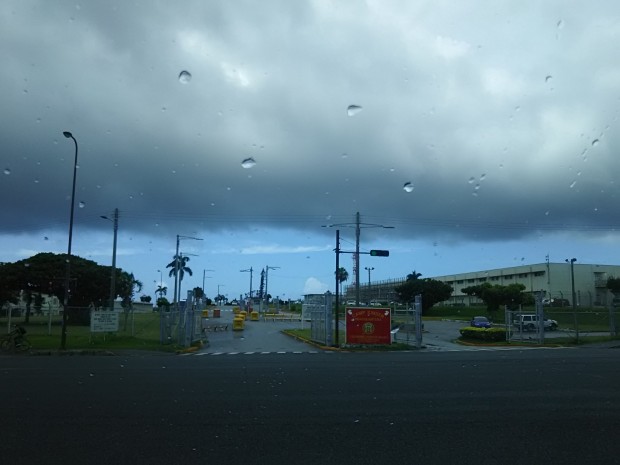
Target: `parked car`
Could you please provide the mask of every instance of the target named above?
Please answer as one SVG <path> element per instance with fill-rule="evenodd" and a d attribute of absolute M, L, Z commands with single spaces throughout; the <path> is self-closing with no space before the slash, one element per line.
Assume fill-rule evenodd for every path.
<path fill-rule="evenodd" d="M 470 322 L 470 326 L 478 328 L 490 328 L 492 325 L 488 318 L 483 316 L 475 316 Z"/>
<path fill-rule="evenodd" d="M 538 316 L 535 314 L 519 314 L 513 321 L 514 326 L 518 328 L 523 331 L 536 331 L 538 324 Z M 544 327 L 544 331 L 553 331 L 557 329 L 558 325 L 557 321 L 551 319 L 545 318 L 543 319 Z"/>

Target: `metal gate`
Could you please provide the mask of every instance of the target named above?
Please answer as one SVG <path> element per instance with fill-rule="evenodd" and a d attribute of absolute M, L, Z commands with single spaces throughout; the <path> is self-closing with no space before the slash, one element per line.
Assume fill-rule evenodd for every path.
<path fill-rule="evenodd" d="M 305 318 L 309 317 L 311 322 L 311 340 L 323 345 L 331 346 L 333 342 L 333 294 L 329 291 L 324 294 L 318 294 L 306 295 L 302 307 L 302 314 Z"/>

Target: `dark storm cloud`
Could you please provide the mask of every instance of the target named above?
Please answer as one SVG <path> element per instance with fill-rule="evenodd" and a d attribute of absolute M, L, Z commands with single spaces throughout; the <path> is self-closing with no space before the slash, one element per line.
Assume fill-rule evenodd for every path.
<path fill-rule="evenodd" d="M 0 6 L 0 93 L 3 104 L 0 130 L 5 171 L 0 186 L 4 233 L 17 233 L 66 226 L 70 194 L 74 145 L 61 132 L 71 130 L 80 144 L 77 201 L 85 204 L 77 209 L 76 222 L 105 229 L 98 217 L 118 207 L 123 213 L 125 227 L 149 234 L 168 229 L 246 228 L 248 223 L 303 229 L 351 220 L 358 210 L 368 222 L 397 224 L 396 234 L 481 239 L 525 236 L 550 229 L 607 230 L 617 227 L 618 111 L 620 104 L 620 67 L 617 60 L 620 6 L 610 0 L 593 9 L 590 4 L 547 2 L 530 9 L 477 1 L 475 6 L 449 2 L 187 2 L 180 6 L 165 2 L 14 2 Z M 185 69 L 193 75 L 190 81 L 182 84 L 177 76 Z M 360 105 L 363 111 L 348 117 L 347 106 Z M 256 166 L 245 170 L 240 163 L 251 156 Z M 409 181 L 415 189 L 409 193 L 402 188 Z"/>

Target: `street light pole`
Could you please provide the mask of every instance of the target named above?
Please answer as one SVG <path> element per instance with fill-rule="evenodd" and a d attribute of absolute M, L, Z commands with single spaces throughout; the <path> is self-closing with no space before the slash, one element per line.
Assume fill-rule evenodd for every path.
<path fill-rule="evenodd" d="M 374 267 L 365 267 L 365 271 L 366 269 L 368 272 L 368 297 L 369 301 L 368 304 L 370 304 L 371 286 L 371 270 L 374 270 Z"/>
<path fill-rule="evenodd" d="M 265 294 L 266 308 L 265 312 L 268 312 L 269 305 L 268 288 L 268 273 L 269 269 L 276 270 L 274 269 L 278 269 L 281 267 L 274 267 L 266 266 L 265 281 Z"/>
<path fill-rule="evenodd" d="M 75 154 L 73 170 L 73 174 L 72 191 L 70 213 L 67 260 L 65 284 L 65 289 L 63 305 L 63 313 L 61 335 L 61 350 L 66 349 L 66 336 L 67 314 L 70 289 L 70 269 L 71 259 L 72 239 L 74 215 L 74 207 L 76 180 L 78 157 L 78 143 L 70 131 L 64 131 L 62 135 L 73 140 L 75 147 Z"/>
<path fill-rule="evenodd" d="M 253 268 L 251 267 L 248 269 L 240 270 L 240 272 L 249 272 L 250 274 L 250 284 L 249 297 L 251 303 L 252 297 L 252 284 Z M 249 308 L 248 309 L 249 311 Z"/>
<path fill-rule="evenodd" d="M 110 311 L 114 311 L 114 304 L 116 296 L 115 288 L 116 268 L 116 260 L 117 242 L 118 220 L 118 208 L 115 208 L 114 213 L 113 225 L 114 223 L 113 245 L 112 268 L 111 275 L 110 298 Z M 106 216 L 102 216 L 100 217 L 107 220 L 111 219 Z"/>
<path fill-rule="evenodd" d="M 578 260 L 574 258 L 564 260 L 568 263 L 570 263 L 571 281 L 572 303 L 573 312 L 574 320 L 575 338 L 577 345 L 579 342 L 579 335 L 577 315 L 576 308 L 576 298 L 574 276 L 574 263 Z"/>
<path fill-rule="evenodd" d="M 222 284 L 218 284 L 217 287 L 217 298 L 220 303 L 221 306 L 220 290 L 220 286 L 226 286 Z"/>
<path fill-rule="evenodd" d="M 208 271 L 212 272 L 216 270 L 208 269 L 203 269 L 203 274 L 202 287 L 203 293 L 206 297 L 205 286 L 205 279 L 211 277 L 206 277 L 206 272 Z"/>

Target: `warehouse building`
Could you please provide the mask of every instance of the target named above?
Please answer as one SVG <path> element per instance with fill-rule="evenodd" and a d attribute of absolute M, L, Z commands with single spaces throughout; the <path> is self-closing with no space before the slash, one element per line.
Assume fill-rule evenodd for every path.
<path fill-rule="evenodd" d="M 481 303 L 476 297 L 464 294 L 462 289 L 487 282 L 492 285 L 508 285 L 517 283 L 525 285 L 525 292 L 533 293 L 543 290 L 544 298 L 556 303 L 560 306 L 572 306 L 572 276 L 574 276 L 576 305 L 587 307 L 610 305 L 614 296 L 607 290 L 607 279 L 611 277 L 620 277 L 620 266 L 572 263 L 572 275 L 570 262 L 550 263 L 543 263 L 432 277 L 430 278 L 450 284 L 453 289 L 452 297 L 444 305 L 471 305 Z M 374 282 L 360 286 L 360 297 L 363 302 L 379 301 L 385 303 L 398 299 L 394 288 L 405 282 L 405 278 Z M 345 290 L 347 299 L 355 297 L 355 285 L 348 285 Z"/>

